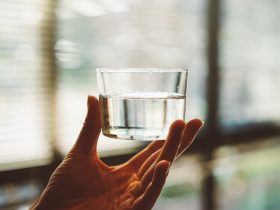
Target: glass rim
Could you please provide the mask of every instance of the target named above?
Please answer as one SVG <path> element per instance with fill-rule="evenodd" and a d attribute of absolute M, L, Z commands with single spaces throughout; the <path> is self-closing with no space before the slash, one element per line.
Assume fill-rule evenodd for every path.
<path fill-rule="evenodd" d="M 188 70 L 187 68 L 177 67 L 173 67 L 167 68 L 169 67 L 159 68 L 156 67 L 152 68 L 144 68 L 138 67 L 136 68 L 98 68 L 97 67 L 96 72 L 101 73 L 109 72 L 110 73 L 138 73 L 155 72 L 165 72 L 169 73 L 180 72 L 188 72 Z"/>

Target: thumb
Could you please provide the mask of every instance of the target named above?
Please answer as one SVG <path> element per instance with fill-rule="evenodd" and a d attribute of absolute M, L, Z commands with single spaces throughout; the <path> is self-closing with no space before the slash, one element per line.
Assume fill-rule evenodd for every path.
<path fill-rule="evenodd" d="M 92 150 L 96 152 L 96 148 L 98 139 L 101 129 L 101 117 L 99 103 L 97 98 L 93 96 L 88 96 L 88 109 L 87 114 L 83 127 L 75 144 L 73 148 L 75 151 L 81 154 L 90 155 Z"/>

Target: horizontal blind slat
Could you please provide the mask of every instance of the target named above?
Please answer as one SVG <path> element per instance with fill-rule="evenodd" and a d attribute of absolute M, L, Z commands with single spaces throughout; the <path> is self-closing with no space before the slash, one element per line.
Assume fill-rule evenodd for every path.
<path fill-rule="evenodd" d="M 50 145 L 51 127 L 46 111 L 48 102 L 51 95 L 51 88 L 52 83 L 48 81 L 50 76 L 48 68 L 52 62 L 53 57 L 48 57 L 50 49 L 49 46 L 53 32 L 53 26 L 50 22 L 51 18 L 48 8 L 50 3 L 46 0 L 1 0 L 0 4 L 0 105 L 0 171 L 2 164 L 6 169 L 8 164 L 12 165 L 17 162 L 39 160 L 51 157 Z"/>

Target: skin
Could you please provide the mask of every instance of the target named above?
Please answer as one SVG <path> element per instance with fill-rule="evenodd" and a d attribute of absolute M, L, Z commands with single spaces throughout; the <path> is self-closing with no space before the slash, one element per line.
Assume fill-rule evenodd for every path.
<path fill-rule="evenodd" d="M 152 209 L 164 185 L 171 163 L 178 157 L 188 148 L 193 141 L 203 122 L 198 119 L 191 120 L 187 123 L 181 120 L 176 120 L 170 127 L 166 141 L 156 141 L 151 143 L 128 161 L 118 166 L 108 166 L 99 159 L 96 148 L 99 135 L 101 131 L 101 122 L 99 102 L 94 96 L 88 96 L 88 111 L 84 125 L 75 144 L 62 162 L 57 168 L 52 175 L 45 190 L 31 208 L 31 210 L 43 210 L 48 209 L 57 210 L 87 210 L 91 209 L 100 210 L 147 210 Z"/>

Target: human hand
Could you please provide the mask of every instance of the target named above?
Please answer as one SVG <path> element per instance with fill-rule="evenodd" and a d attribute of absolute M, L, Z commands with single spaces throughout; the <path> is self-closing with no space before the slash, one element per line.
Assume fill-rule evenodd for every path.
<path fill-rule="evenodd" d="M 99 103 L 95 97 L 89 96 L 88 101 L 88 113 L 83 127 L 75 144 L 62 162 L 57 168 L 52 175 L 45 190 L 31 208 L 33 210 L 42 210 L 46 209 L 57 210 L 87 210 L 91 209 L 100 210 L 148 210 L 153 207 L 164 185 L 171 163 L 187 149 L 194 139 L 198 131 L 203 124 L 201 120 L 195 119 L 186 123 L 181 120 L 176 120 L 170 127 L 169 133 L 166 141 L 156 141 L 151 143 L 144 149 L 133 157 L 127 162 L 117 166 L 109 166 L 100 160 L 97 153 L 97 143 L 101 128 L 101 121 Z"/>

